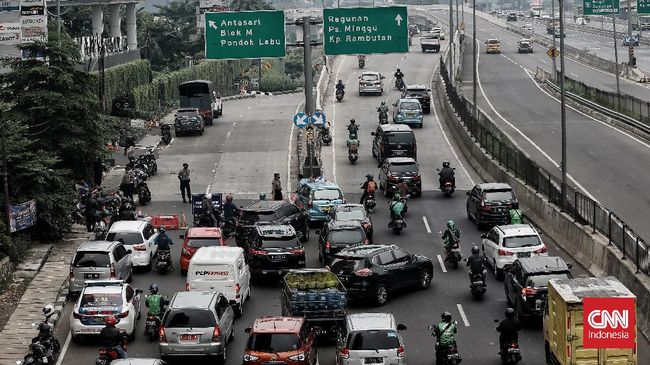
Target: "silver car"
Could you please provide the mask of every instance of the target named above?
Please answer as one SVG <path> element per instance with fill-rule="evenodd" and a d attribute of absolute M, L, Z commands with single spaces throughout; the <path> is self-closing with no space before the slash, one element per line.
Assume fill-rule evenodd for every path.
<path fill-rule="evenodd" d="M 380 95 L 384 94 L 383 93 L 383 80 L 386 76 L 382 76 L 379 72 L 371 71 L 364 71 L 359 78 L 359 94 L 360 96 L 368 93 L 372 93 Z"/>
<path fill-rule="evenodd" d="M 399 331 L 406 330 L 406 326 L 396 323 L 392 313 L 359 313 L 346 316 L 346 327 L 338 333 L 336 355 L 337 365 L 364 365 L 368 364 L 389 365 L 407 365 L 403 341 Z"/>
<path fill-rule="evenodd" d="M 128 282 L 132 281 L 132 264 L 130 258 L 131 250 L 127 250 L 121 242 L 103 241 L 88 241 L 81 244 L 75 254 L 70 269 L 69 289 L 71 293 L 80 293 L 85 284 L 86 280 L 98 280 L 113 279 L 124 280 Z"/>
<path fill-rule="evenodd" d="M 226 357 L 226 345 L 234 336 L 234 312 L 224 294 L 208 291 L 186 291 L 175 293 L 163 317 L 159 344 L 160 356 L 163 360 L 177 356 L 215 356 L 220 364 L 224 364 Z"/>

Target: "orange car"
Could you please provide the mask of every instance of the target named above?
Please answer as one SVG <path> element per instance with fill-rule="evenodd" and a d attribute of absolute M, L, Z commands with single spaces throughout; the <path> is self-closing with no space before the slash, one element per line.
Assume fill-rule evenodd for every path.
<path fill-rule="evenodd" d="M 185 234 L 179 237 L 184 240 L 181 252 L 180 261 L 181 274 L 186 276 L 190 260 L 195 253 L 200 247 L 215 246 L 226 246 L 222 233 L 220 228 L 206 227 L 196 227 L 192 228 L 189 228 Z"/>
<path fill-rule="evenodd" d="M 318 361 L 314 334 L 309 328 L 304 318 L 300 317 L 290 317 L 270 316 L 256 319 L 252 328 L 245 329 L 249 335 L 243 359 L 243 365 L 261 365 L 267 363 L 281 363 L 289 365 L 315 365 Z"/>

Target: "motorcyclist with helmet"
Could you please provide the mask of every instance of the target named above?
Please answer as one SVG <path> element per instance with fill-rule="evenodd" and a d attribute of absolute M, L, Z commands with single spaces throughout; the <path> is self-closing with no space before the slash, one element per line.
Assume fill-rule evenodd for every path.
<path fill-rule="evenodd" d="M 169 265 L 169 269 L 173 271 L 173 260 L 171 260 L 171 247 L 174 243 L 171 238 L 167 235 L 164 227 L 160 227 L 158 234 L 154 240 L 154 244 L 158 247 L 158 252 L 157 254 L 159 258 L 163 252 L 168 252 L 170 256 Z"/>
<path fill-rule="evenodd" d="M 211 227 L 219 227 L 219 222 L 218 218 L 214 215 L 214 207 L 212 201 L 212 194 L 208 193 L 203 196 L 201 204 L 202 211 L 202 215 L 209 218 Z"/>
<path fill-rule="evenodd" d="M 367 180 L 362 184 L 361 189 L 363 189 L 363 193 L 361 198 L 360 200 L 360 204 L 364 204 L 366 199 L 367 198 L 369 194 L 374 193 L 377 189 L 377 184 L 374 180 L 374 178 L 372 174 L 367 174 L 366 177 Z"/>
<path fill-rule="evenodd" d="M 348 124 L 347 129 L 349 133 L 349 139 L 357 139 L 359 126 L 356 123 L 355 119 L 350 119 L 350 123 Z"/>
<path fill-rule="evenodd" d="M 453 186 L 455 187 L 455 174 L 454 169 L 450 167 L 450 162 L 446 161 L 442 163 L 442 168 L 438 171 L 439 179 L 440 189 L 442 189 L 446 181 L 451 181 Z"/>
<path fill-rule="evenodd" d="M 342 92 L 344 96 L 345 92 L 345 86 L 342 81 L 343 80 L 338 80 L 338 83 L 336 85 L 336 92 Z"/>
<path fill-rule="evenodd" d="M 385 119 L 386 124 L 388 120 L 388 111 L 389 109 L 387 105 L 386 100 L 382 100 L 380 105 L 377 109 L 377 111 L 379 114 L 379 122 L 381 123 L 383 116 Z"/>
<path fill-rule="evenodd" d="M 477 246 L 473 246 L 471 250 L 472 255 L 468 258 L 466 264 L 469 268 L 469 277 L 471 282 L 473 274 L 480 273 L 483 281 L 485 281 L 486 277 L 486 271 L 484 267 L 484 258 L 480 255 L 480 251 Z"/>
<path fill-rule="evenodd" d="M 436 363 L 440 364 L 444 355 L 445 355 L 448 349 L 456 346 L 455 334 L 457 333 L 457 322 L 452 320 L 452 315 L 448 311 L 441 314 L 442 321 L 432 328 L 437 339 L 436 350 Z"/>
<path fill-rule="evenodd" d="M 145 301 L 145 305 L 148 309 L 148 312 L 152 315 L 157 316 L 160 320 L 162 313 L 163 309 L 166 304 L 166 302 L 163 297 L 159 293 L 159 287 L 157 283 L 152 283 L 149 287 L 150 295 L 148 295 Z"/>
<path fill-rule="evenodd" d="M 447 256 L 450 254 L 452 246 L 453 246 L 454 242 L 460 242 L 460 233 L 461 235 L 460 229 L 456 228 L 455 224 L 453 220 L 449 220 L 447 223 L 447 228 L 443 234 L 442 238 L 444 242 L 444 246 Z"/>
<path fill-rule="evenodd" d="M 126 341 L 126 335 L 117 328 L 116 329 L 117 320 L 114 315 L 110 315 L 105 318 L 105 327 L 101 330 L 100 335 L 102 342 L 103 346 L 112 349 L 116 351 L 119 359 L 127 358 L 127 354 L 124 348 Z"/>
<path fill-rule="evenodd" d="M 518 343 L 518 333 L 522 328 L 522 324 L 519 320 L 515 319 L 515 310 L 512 308 L 507 308 L 505 311 L 505 317 L 507 318 L 501 321 L 496 329 L 500 333 L 499 337 L 500 351 L 503 351 L 504 346 L 508 345 L 513 342 Z"/>
<path fill-rule="evenodd" d="M 391 215 L 391 222 L 394 218 L 395 220 L 396 215 L 401 215 L 403 211 L 404 207 L 404 204 L 401 198 L 400 194 L 396 193 L 393 198 L 393 200 L 389 203 L 389 207 Z"/>
<path fill-rule="evenodd" d="M 396 78 L 396 82 L 397 84 L 397 80 L 402 80 L 404 77 L 404 75 L 399 68 L 397 68 L 395 74 L 394 72 L 394 77 Z"/>

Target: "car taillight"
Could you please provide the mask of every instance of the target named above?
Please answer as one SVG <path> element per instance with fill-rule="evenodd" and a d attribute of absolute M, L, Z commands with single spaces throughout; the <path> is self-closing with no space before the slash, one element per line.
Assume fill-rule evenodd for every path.
<path fill-rule="evenodd" d="M 73 311 L 73 318 L 77 319 L 81 319 L 82 317 L 83 316 L 78 313 Z"/>
<path fill-rule="evenodd" d="M 186 283 L 185 286 L 185 290 L 188 291 L 191 289 L 190 283 Z"/>
<path fill-rule="evenodd" d="M 167 341 L 165 330 L 165 328 L 161 326 L 159 332 L 159 341 L 162 343 L 166 343 Z"/>
<path fill-rule="evenodd" d="M 419 176 L 413 176 L 412 179 L 414 181 L 420 181 L 421 177 Z"/>
<path fill-rule="evenodd" d="M 365 239 L 363 243 L 365 245 L 369 244 L 369 240 L 367 239 Z"/>
<path fill-rule="evenodd" d="M 235 291 L 236 293 L 235 298 L 240 298 L 240 292 L 241 288 L 240 284 L 236 284 L 235 287 Z"/>
<path fill-rule="evenodd" d="M 537 293 L 537 289 L 533 288 L 527 287 L 522 289 L 522 295 L 525 296 L 529 296 L 536 295 Z"/>
<path fill-rule="evenodd" d="M 266 250 L 250 249 L 249 252 L 252 255 L 266 255 L 268 252 Z"/>
<path fill-rule="evenodd" d="M 350 357 L 349 349 L 346 347 L 341 350 L 340 354 L 342 358 L 347 359 Z"/>
<path fill-rule="evenodd" d="M 190 259 L 192 255 L 191 254 L 189 250 L 185 248 L 183 248 L 182 251 L 182 256 L 188 259 Z"/>
<path fill-rule="evenodd" d="M 121 318 L 125 318 L 129 315 L 129 311 L 128 310 L 124 312 L 118 314 L 117 317 Z"/>
<path fill-rule="evenodd" d="M 245 354 L 243 357 L 243 361 L 246 362 L 256 361 L 259 360 L 259 357 L 252 355 L 248 354 Z"/>
<path fill-rule="evenodd" d="M 547 251 L 548 251 L 546 246 L 543 246 L 543 247 L 539 249 L 534 251 L 534 253 L 539 254 L 547 253 Z"/>
<path fill-rule="evenodd" d="M 405 351 L 403 346 L 399 346 L 397 349 L 397 356 L 401 358 L 405 356 Z"/>
<path fill-rule="evenodd" d="M 111 278 L 115 278 L 116 276 L 115 265 L 116 264 L 112 263 L 110 265 L 110 276 Z"/>
<path fill-rule="evenodd" d="M 413 143 L 413 152 L 416 153 L 417 151 L 417 144 L 415 143 Z"/>
<path fill-rule="evenodd" d="M 298 248 L 290 250 L 290 253 L 296 255 L 303 255 L 305 253 L 304 248 Z"/>
<path fill-rule="evenodd" d="M 217 324 L 214 329 L 213 334 L 211 341 L 212 343 L 217 342 L 215 343 L 221 342 L 221 333 L 220 328 Z"/>
<path fill-rule="evenodd" d="M 487 206 L 482 203 L 481 208 L 481 210 L 488 212 L 492 211 L 492 206 Z"/>
<path fill-rule="evenodd" d="M 156 316 L 152 315 L 148 315 L 147 317 L 147 321 L 152 321 L 156 320 Z"/>
<path fill-rule="evenodd" d="M 132 248 L 135 251 L 146 251 L 146 246 L 143 244 L 136 244 L 138 245 L 133 245 Z"/>
<path fill-rule="evenodd" d="M 353 273 L 357 276 L 362 277 L 367 277 L 372 275 L 373 273 L 371 269 L 367 268 L 364 268 L 362 269 L 357 270 Z"/>
<path fill-rule="evenodd" d="M 498 251 L 498 255 L 501 256 L 512 256 L 513 254 L 513 252 L 502 249 L 499 249 Z"/>
<path fill-rule="evenodd" d="M 332 248 L 332 243 L 331 245 L 330 241 L 326 241 L 328 242 L 325 242 L 325 252 L 330 252 L 330 248 Z"/>
<path fill-rule="evenodd" d="M 308 202 L 308 208 L 312 208 L 313 206 L 313 202 L 314 201 L 310 200 Z"/>

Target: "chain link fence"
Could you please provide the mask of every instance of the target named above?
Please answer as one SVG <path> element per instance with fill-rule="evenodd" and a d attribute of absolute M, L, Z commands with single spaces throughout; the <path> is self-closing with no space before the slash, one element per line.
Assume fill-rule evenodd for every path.
<path fill-rule="evenodd" d="M 441 75 L 444 81 L 447 95 L 453 107 L 477 143 L 499 164 L 525 183 L 547 198 L 549 202 L 560 206 L 562 194 L 561 189 L 561 179 L 557 177 L 533 161 L 504 134 L 497 128 L 489 118 L 479 110 L 477 114 L 478 118 L 473 117 L 474 106 L 450 84 L 445 60 L 441 59 L 440 65 Z M 609 243 L 614 245 L 624 253 L 622 259 L 630 259 L 634 261 L 638 270 L 650 275 L 650 258 L 648 252 L 648 244 L 614 213 L 568 184 L 566 191 L 566 205 L 563 210 L 578 222 L 590 226 L 594 232 L 602 233 L 609 239 Z"/>

